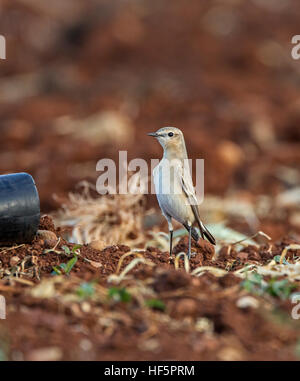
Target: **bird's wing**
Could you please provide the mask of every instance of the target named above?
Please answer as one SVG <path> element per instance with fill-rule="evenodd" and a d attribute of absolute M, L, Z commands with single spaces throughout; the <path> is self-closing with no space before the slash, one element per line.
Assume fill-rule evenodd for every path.
<path fill-rule="evenodd" d="M 176 172 L 179 178 L 179 182 L 184 193 L 187 198 L 188 204 L 192 206 L 196 206 L 197 208 L 198 203 L 193 184 L 191 176 L 188 168 L 184 168 L 183 165 L 179 165 L 181 166 L 178 166 L 178 170 Z M 198 216 L 199 216 L 199 212 L 196 212 Z M 195 213 L 193 209 L 194 215 Z"/>
<path fill-rule="evenodd" d="M 212 235 L 201 221 L 198 206 L 198 202 L 193 185 L 191 176 L 187 169 L 185 172 L 182 167 L 180 172 L 180 170 L 177 172 L 180 178 L 182 189 L 187 198 L 188 203 L 192 210 L 196 221 L 199 227 L 202 238 L 206 237 L 211 243 L 215 245 L 216 243 L 214 238 Z"/>
<path fill-rule="evenodd" d="M 187 203 L 188 203 L 187 207 L 191 207 L 192 210 L 195 218 L 198 224 L 201 222 L 198 208 L 198 201 L 196 197 L 191 178 L 190 176 L 181 174 L 180 177 L 182 189 L 187 199 Z M 202 233 L 201 234 L 203 237 Z"/>

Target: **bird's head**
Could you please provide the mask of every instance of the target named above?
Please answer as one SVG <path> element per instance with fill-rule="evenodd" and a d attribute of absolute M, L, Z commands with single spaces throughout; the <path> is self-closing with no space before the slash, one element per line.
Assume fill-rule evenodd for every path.
<path fill-rule="evenodd" d="M 178 128 L 172 127 L 164 127 L 153 133 L 148 133 L 148 135 L 157 138 L 157 139 L 164 149 L 165 150 L 180 150 L 184 148 L 185 149 L 183 134 Z"/>

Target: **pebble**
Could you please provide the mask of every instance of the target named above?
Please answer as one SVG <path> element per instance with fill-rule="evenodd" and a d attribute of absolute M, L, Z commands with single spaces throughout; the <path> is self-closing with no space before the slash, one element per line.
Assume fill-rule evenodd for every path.
<path fill-rule="evenodd" d="M 248 253 L 244 252 L 241 252 L 237 254 L 237 258 L 241 260 L 242 261 L 246 261 L 248 258 Z"/>
<path fill-rule="evenodd" d="M 197 304 L 195 300 L 186 298 L 179 301 L 176 307 L 176 311 L 179 315 L 186 316 L 190 316 L 195 314 L 197 310 Z"/>
<path fill-rule="evenodd" d="M 20 258 L 18 256 L 14 256 L 10 258 L 10 264 L 11 266 L 15 266 L 20 262 Z"/>
<path fill-rule="evenodd" d="M 56 347 L 52 346 L 54 347 L 49 347 L 36 349 L 29 352 L 26 360 L 33 361 L 57 361 L 61 359 L 63 355 L 63 354 L 62 350 L 58 347 Z"/>
<path fill-rule="evenodd" d="M 38 230 L 37 235 L 39 238 L 40 239 L 44 241 L 45 246 L 50 248 L 54 247 L 57 242 L 58 238 L 54 232 L 47 230 Z"/>
<path fill-rule="evenodd" d="M 107 246 L 107 244 L 102 240 L 96 240 L 89 243 L 89 245 L 90 247 L 97 250 L 101 251 L 105 249 Z"/>
<path fill-rule="evenodd" d="M 258 308 L 259 304 L 259 301 L 255 298 L 251 296 L 245 296 L 238 299 L 236 303 L 237 307 L 242 308 L 247 308 L 249 307 L 254 308 Z"/>

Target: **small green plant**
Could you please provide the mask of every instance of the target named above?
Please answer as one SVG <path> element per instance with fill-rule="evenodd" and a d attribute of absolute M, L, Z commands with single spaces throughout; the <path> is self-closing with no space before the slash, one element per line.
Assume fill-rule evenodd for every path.
<path fill-rule="evenodd" d="M 277 280 L 273 278 L 269 281 L 265 281 L 261 275 L 256 273 L 252 273 L 242 282 L 241 286 L 247 291 L 254 294 L 261 295 L 267 293 L 272 296 L 277 297 L 281 299 L 287 299 L 291 293 L 296 287 L 294 284 L 290 283 L 287 279 Z"/>
<path fill-rule="evenodd" d="M 281 256 L 279 255 L 277 255 L 273 258 L 277 264 L 280 264 L 280 260 Z M 284 257 L 283 262 L 284 265 L 289 264 L 289 263 Z"/>
<path fill-rule="evenodd" d="M 295 285 L 290 283 L 287 279 L 279 280 L 271 279 L 267 284 L 265 291 L 266 292 L 273 296 L 278 297 L 281 299 L 286 299 L 290 296 L 291 292 L 297 287 Z"/>
<path fill-rule="evenodd" d="M 146 306 L 150 308 L 158 310 L 165 311 L 166 307 L 164 302 L 158 299 L 152 298 L 154 299 L 150 299 L 145 302 Z"/>
<path fill-rule="evenodd" d="M 61 247 L 64 251 L 66 255 L 70 255 L 71 253 L 71 252 L 68 246 L 65 245 Z"/>
<path fill-rule="evenodd" d="M 62 275 L 64 273 L 64 269 L 66 264 L 62 263 L 64 264 L 60 264 L 59 266 L 53 266 L 52 268 L 53 272 L 52 270 L 51 275 Z"/>
<path fill-rule="evenodd" d="M 246 279 L 241 283 L 241 287 L 247 291 L 251 293 L 259 293 L 260 289 L 261 291 L 262 285 L 263 277 L 260 275 L 256 273 L 250 273 L 252 274 L 248 275 Z"/>
<path fill-rule="evenodd" d="M 84 282 L 80 284 L 81 285 L 77 288 L 76 292 L 79 297 L 83 299 L 87 299 L 93 296 L 95 292 L 94 282 Z"/>
<path fill-rule="evenodd" d="M 117 302 L 124 302 L 126 303 L 130 301 L 131 300 L 131 296 L 129 292 L 124 288 L 123 288 L 112 287 L 108 289 L 108 295 L 109 299 L 114 301 Z"/>
<path fill-rule="evenodd" d="M 72 254 L 79 254 L 78 250 L 81 248 L 81 245 L 74 245 L 70 251 L 70 248 L 67 246 L 65 245 L 61 247 L 64 251 L 67 256 L 71 255 Z"/>
<path fill-rule="evenodd" d="M 53 269 L 52 275 L 61 275 L 65 274 L 69 275 L 72 269 L 76 263 L 78 259 L 80 245 L 74 245 L 71 251 L 68 246 L 62 246 L 62 248 L 67 256 L 73 255 L 73 257 L 66 263 L 62 263 L 58 266 L 54 266 Z"/>

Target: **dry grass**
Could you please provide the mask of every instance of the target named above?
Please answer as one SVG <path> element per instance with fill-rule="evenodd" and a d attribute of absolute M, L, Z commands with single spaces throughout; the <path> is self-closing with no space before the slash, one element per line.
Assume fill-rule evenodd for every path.
<path fill-rule="evenodd" d="M 92 185 L 86 182 L 82 182 L 83 192 L 77 194 L 71 193 L 69 196 L 69 202 L 63 205 L 61 209 L 53 215 L 55 223 L 59 226 L 66 226 L 71 227 L 71 233 L 66 239 L 71 242 L 81 244 L 89 243 L 93 241 L 102 241 L 105 246 L 116 244 L 124 244 L 132 247 L 136 247 L 145 242 L 145 235 L 143 227 L 143 221 L 145 210 L 144 196 L 141 194 L 125 194 L 100 196 L 95 198 L 91 196 L 91 189 L 94 189 Z"/>

